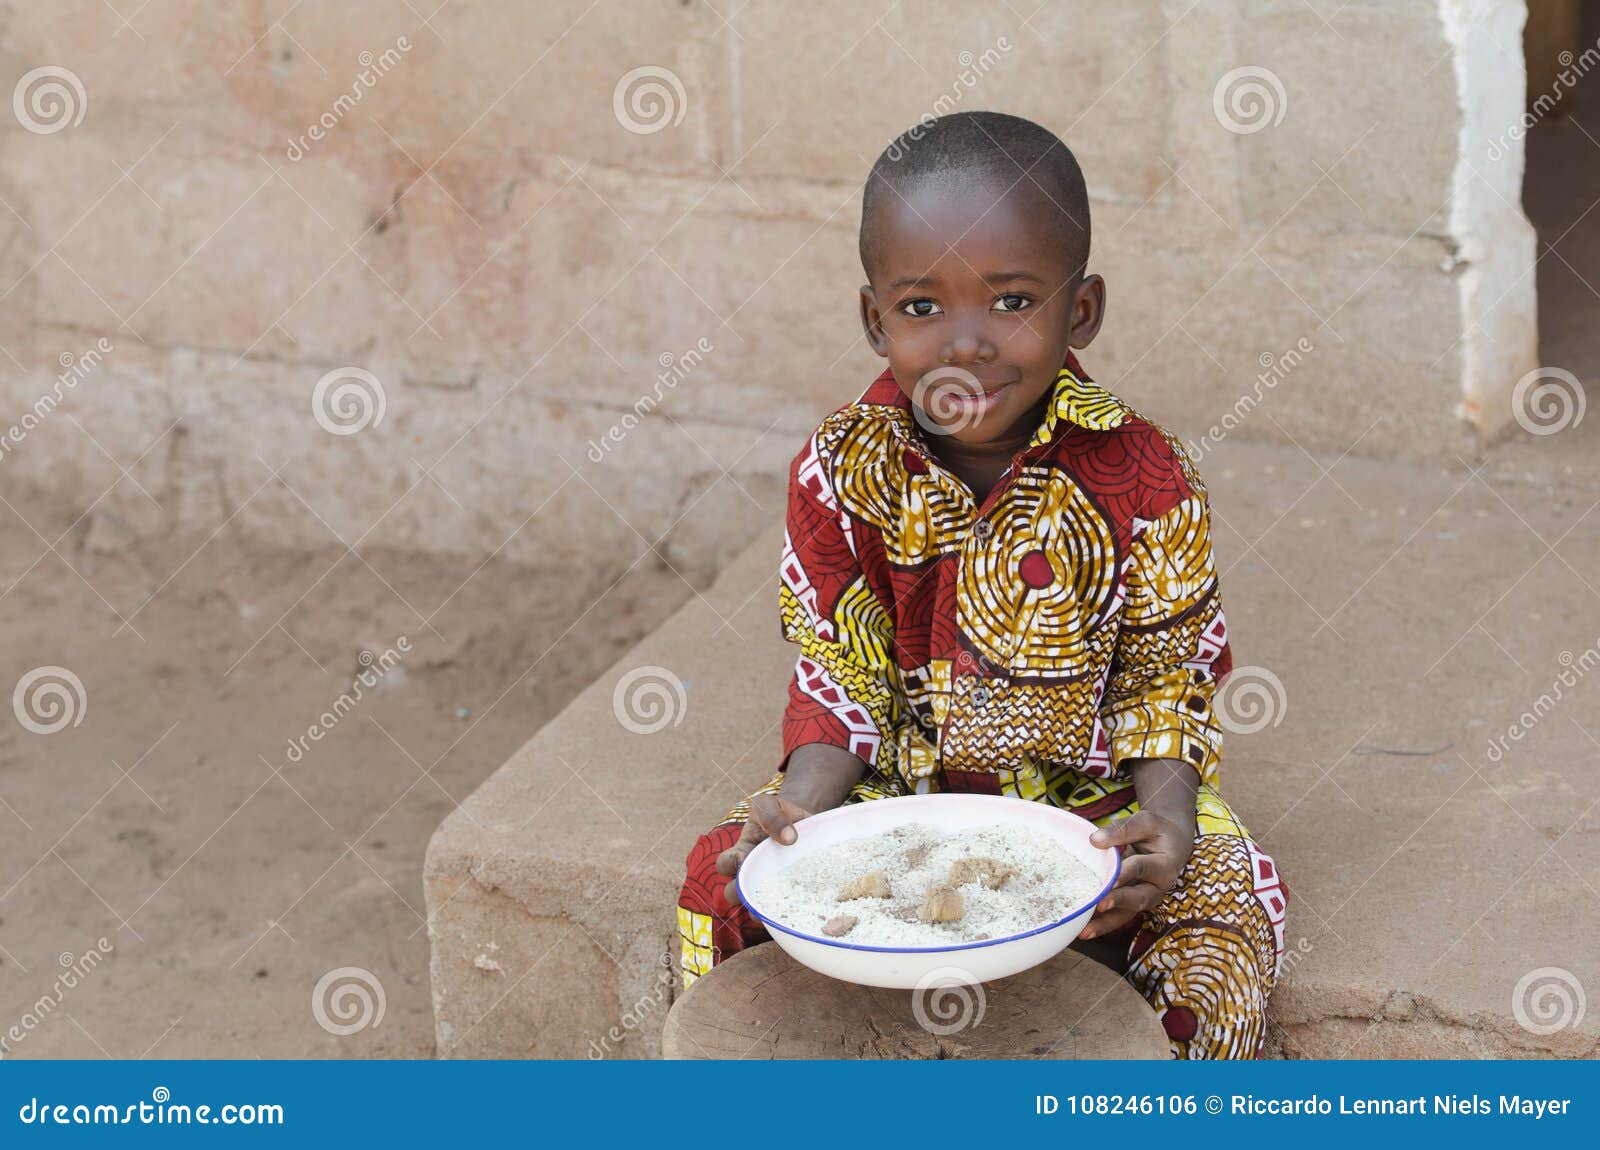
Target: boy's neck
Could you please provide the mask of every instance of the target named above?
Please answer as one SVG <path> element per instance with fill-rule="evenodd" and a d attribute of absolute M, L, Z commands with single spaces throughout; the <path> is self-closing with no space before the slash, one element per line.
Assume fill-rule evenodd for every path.
<path fill-rule="evenodd" d="M 1003 433 L 992 440 L 980 443 L 969 443 L 948 435 L 926 437 L 933 452 L 940 461 L 959 473 L 965 468 L 981 471 L 993 467 L 1003 468 L 1020 452 L 1029 445 L 1041 424 L 1052 393 L 1047 391 L 1029 412 Z"/>

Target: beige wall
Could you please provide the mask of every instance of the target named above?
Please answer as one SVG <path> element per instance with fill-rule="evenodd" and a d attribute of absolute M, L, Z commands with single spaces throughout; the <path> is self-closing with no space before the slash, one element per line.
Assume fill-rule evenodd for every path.
<path fill-rule="evenodd" d="M 83 119 L 35 132 L 8 115 L 0 128 L 0 423 L 17 420 L 53 388 L 62 355 L 80 356 L 103 337 L 113 349 L 0 457 L 0 489 L 56 527 L 92 503 L 92 539 L 226 523 L 283 542 L 355 541 L 488 553 L 631 558 L 677 519 L 668 548 L 698 578 L 771 516 L 777 471 L 822 410 L 850 398 L 877 369 L 856 327 L 854 234 L 860 178 L 883 143 L 924 114 L 952 107 L 1001 109 L 1036 118 L 1064 135 L 1083 161 L 1094 200 L 1097 269 L 1109 279 L 1110 318 L 1085 364 L 1149 415 L 1194 440 L 1256 394 L 1234 435 L 1298 441 L 1309 449 L 1449 457 L 1508 419 L 1511 384 L 1533 365 L 1533 238 L 1519 211 L 1520 143 L 1491 160 L 1484 146 L 1522 111 L 1521 3 L 1381 0 L 1332 7 L 1300 0 L 1092 3 L 994 4 L 748 1 L 725 22 L 726 0 L 511 0 L 448 4 L 423 25 L 436 0 L 289 5 L 153 0 L 123 27 L 102 0 L 0 4 L 0 79 L 8 88 L 38 66 L 66 67 L 81 82 Z M 312 417 L 312 390 L 325 372 L 368 369 L 383 389 L 383 420 L 353 435 L 331 435 Z M 669 70 L 679 83 L 660 131 L 629 132 L 613 109 L 620 78 L 642 66 Z M 594 461 L 587 446 L 633 413 L 664 360 L 698 360 L 652 414 Z M 1227 131 L 1227 73 L 1268 69 L 1266 126 Z M 337 103 L 387 48 L 391 62 L 352 108 Z M 1261 386 L 1263 363 L 1305 346 L 1288 372 Z M 334 121 L 322 140 L 300 139 L 324 115 Z"/>

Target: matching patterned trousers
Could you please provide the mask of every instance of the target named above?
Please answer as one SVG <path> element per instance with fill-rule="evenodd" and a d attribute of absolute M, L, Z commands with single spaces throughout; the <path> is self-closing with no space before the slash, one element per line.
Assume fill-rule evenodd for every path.
<path fill-rule="evenodd" d="M 1265 1009 L 1282 957 L 1287 892 L 1273 860 L 1260 850 L 1214 788 L 1202 785 L 1197 795 L 1198 838 L 1177 886 L 1155 907 L 1139 916 L 1115 939 L 1127 942 L 1126 978 L 1159 1015 L 1175 1058 L 1257 1058 L 1265 1038 Z M 749 800 L 742 800 L 713 828 L 699 837 L 687 856 L 687 871 L 677 906 L 681 974 L 685 988 L 724 957 L 771 938 L 765 927 L 741 906 L 730 906 L 723 894 L 729 878 L 717 873 L 716 857 L 737 841 L 749 816 Z M 1081 783 L 1065 790 L 1062 805 L 1104 827 L 1139 810 L 1132 784 L 1081 776 Z M 868 801 L 882 794 L 863 784 L 845 802 Z M 780 772 L 756 793 L 777 793 L 784 777 Z"/>

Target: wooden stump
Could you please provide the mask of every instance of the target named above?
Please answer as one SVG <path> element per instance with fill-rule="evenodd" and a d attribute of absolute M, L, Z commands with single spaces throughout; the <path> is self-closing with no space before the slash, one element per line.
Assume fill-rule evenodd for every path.
<path fill-rule="evenodd" d="M 1154 1012 L 1131 986 L 1109 969 L 1070 948 L 1048 962 L 1017 975 L 978 986 L 949 987 L 920 992 L 867 987 L 830 978 L 801 965 L 770 941 L 731 956 L 700 977 L 670 1008 L 663 1035 L 663 1057 L 673 1059 L 1163 1059 L 1169 1057 L 1168 1041 Z"/>

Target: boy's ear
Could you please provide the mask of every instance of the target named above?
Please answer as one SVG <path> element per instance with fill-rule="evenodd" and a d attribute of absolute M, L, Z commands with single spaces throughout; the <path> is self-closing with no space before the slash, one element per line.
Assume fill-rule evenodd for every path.
<path fill-rule="evenodd" d="M 860 307 L 863 329 L 869 344 L 877 355 L 888 358 L 888 344 L 881 325 L 881 316 L 872 287 L 868 284 L 860 287 Z"/>
<path fill-rule="evenodd" d="M 1102 277 L 1096 274 L 1085 275 L 1074 295 L 1068 346 L 1077 349 L 1087 348 L 1097 334 L 1103 321 L 1106 302 L 1105 283 Z"/>

